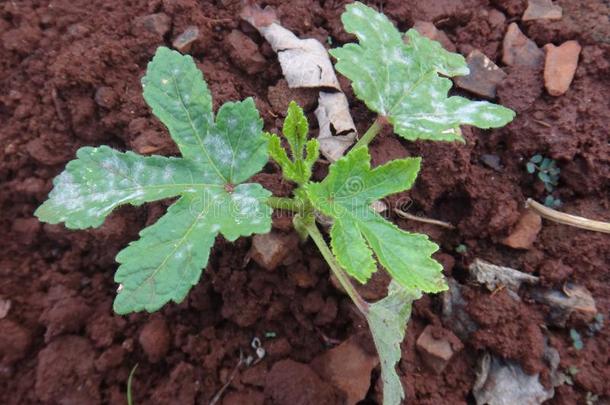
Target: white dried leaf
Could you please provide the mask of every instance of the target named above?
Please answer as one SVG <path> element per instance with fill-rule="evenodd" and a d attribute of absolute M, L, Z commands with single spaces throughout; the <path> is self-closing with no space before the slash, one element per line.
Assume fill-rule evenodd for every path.
<path fill-rule="evenodd" d="M 338 160 L 353 143 L 356 137 L 356 131 L 354 123 L 349 111 L 349 106 L 346 96 L 342 93 L 336 93 L 320 92 L 318 103 L 318 107 L 315 112 L 316 117 L 319 123 L 319 134 L 318 138 L 321 153 L 331 162 Z"/>

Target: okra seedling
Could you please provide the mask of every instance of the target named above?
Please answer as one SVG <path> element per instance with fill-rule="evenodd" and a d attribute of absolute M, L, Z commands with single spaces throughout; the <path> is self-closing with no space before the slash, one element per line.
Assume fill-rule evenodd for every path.
<path fill-rule="evenodd" d="M 380 116 L 366 136 L 347 155 L 330 165 L 328 176 L 318 183 L 311 180 L 312 169 L 319 156 L 319 141 L 309 138 L 309 125 L 301 108 L 294 101 L 290 104 L 282 131 L 290 150 L 283 149 L 280 136 L 263 132 L 263 123 L 252 99 L 225 103 L 214 115 L 210 91 L 191 57 L 160 46 L 143 77 L 144 98 L 156 116 L 165 124 L 182 157 L 143 156 L 106 147 L 84 147 L 56 179 L 48 200 L 35 213 L 43 221 L 54 223 L 64 222 L 69 229 L 99 227 L 114 208 L 124 204 L 138 205 L 157 200 L 178 197 L 162 218 L 140 232 L 140 238 L 116 255 L 119 267 L 114 277 L 119 289 L 113 307 L 119 315 L 144 310 L 154 312 L 170 301 L 181 302 L 207 265 L 211 248 L 218 234 L 232 241 L 242 236 L 270 232 L 272 209 L 293 211 L 295 231 L 314 242 L 338 281 L 367 321 L 380 356 L 384 405 L 400 404 L 405 395 L 395 367 L 401 356 L 401 345 L 413 301 L 425 293 L 441 292 L 447 288 L 440 265 L 431 256 L 439 247 L 425 235 L 406 232 L 382 217 L 370 206 L 381 198 L 409 189 L 415 182 L 422 160 L 417 157 L 398 159 L 373 168 L 367 145 L 383 120 L 391 123 L 398 134 L 408 139 L 460 140 L 459 124 L 466 123 L 486 128 L 503 125 L 513 117 L 512 111 L 487 102 L 471 101 L 461 97 L 446 97 L 452 82 L 443 76 L 468 73 L 463 57 L 442 50 L 439 45 L 410 30 L 407 44 L 386 17 L 359 3 L 353 3 L 342 16 L 347 30 L 356 34 L 361 45 L 349 44 L 331 52 L 340 60 L 336 67 L 352 80 L 357 95 Z M 267 164 L 269 156 L 280 166 L 284 178 L 295 183 L 292 197 L 277 197 L 257 183 L 247 181 Z M 366 283 L 380 267 L 391 275 L 387 298 L 369 304 L 357 291 L 353 282 Z M 330 247 L 315 222 L 321 215 L 331 220 Z"/>

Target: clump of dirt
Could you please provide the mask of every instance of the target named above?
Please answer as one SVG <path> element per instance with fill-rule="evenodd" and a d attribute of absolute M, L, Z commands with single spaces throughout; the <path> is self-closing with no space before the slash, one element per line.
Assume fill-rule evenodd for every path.
<path fill-rule="evenodd" d="M 253 28 L 238 19 L 241 3 L 236 1 L 159 0 L 109 1 L 62 0 L 26 0 L 0 3 L 0 201 L 0 299 L 11 304 L 0 324 L 0 402 L 7 404 L 62 403 L 125 403 L 126 382 L 132 367 L 138 364 L 133 387 L 134 403 L 208 403 L 231 377 L 222 404 L 296 403 L 306 397 L 317 403 L 340 404 L 344 395 L 314 373 L 308 363 L 328 349 L 366 327 L 348 299 L 333 286 L 325 264 L 311 243 L 300 246 L 274 271 L 265 271 L 247 257 L 251 242 L 246 238 L 230 244 L 219 237 L 201 281 L 183 303 L 167 305 L 155 315 L 141 313 L 120 317 L 113 313 L 115 254 L 164 213 L 169 202 L 120 208 L 98 230 L 70 231 L 59 225 L 40 224 L 32 214 L 51 188 L 51 181 L 81 146 L 105 144 L 146 154 L 176 155 L 178 151 L 164 127 L 151 115 L 142 98 L 139 80 L 157 46 L 170 44 L 191 25 L 199 28 L 190 50 L 209 83 L 216 108 L 227 101 L 253 96 L 269 131 L 277 131 L 283 122 L 279 108 L 292 93 L 282 85 L 282 74 L 273 52 Z M 423 156 L 422 172 L 413 190 L 388 198 L 389 206 L 453 223 L 455 231 L 397 218 L 391 210 L 386 213 L 404 229 L 426 233 L 442 247 L 437 256 L 462 293 L 460 321 L 468 320 L 469 329 L 458 333 L 464 345 L 440 375 L 426 367 L 414 344 L 428 323 L 450 329 L 457 323 L 443 316 L 441 296 L 427 296 L 416 302 L 398 366 L 410 404 L 462 403 L 470 401 L 477 360 L 482 350 L 519 362 L 527 373 L 541 373 L 547 386 L 549 365 L 542 361 L 545 341 L 561 353 L 560 371 L 576 367 L 573 384 L 557 387 L 553 404 L 583 403 L 588 392 L 606 399 L 610 395 L 608 358 L 610 331 L 607 320 L 597 331 L 572 319 L 564 329 L 547 322 L 551 309 L 508 291 L 489 292 L 469 282 L 466 267 L 476 257 L 541 276 L 544 285 L 559 288 L 568 281 L 585 286 L 592 293 L 601 314 L 609 314 L 609 237 L 546 222 L 531 250 L 513 250 L 500 243 L 519 219 L 525 197 L 542 200 L 547 193 L 523 165 L 536 152 L 556 160 L 562 172 L 555 194 L 563 201 L 562 210 L 597 219 L 608 219 L 610 179 L 607 101 L 610 84 L 607 2 L 557 0 L 564 10 L 563 20 L 519 22 L 526 0 L 469 0 L 429 2 L 392 0 L 368 3 L 381 9 L 405 31 L 417 21 L 430 21 L 444 31 L 462 54 L 479 48 L 509 75 L 498 91 L 499 101 L 519 111 L 514 123 L 493 132 L 464 128 L 465 144 L 406 142 L 385 131 L 371 146 L 374 165 L 405 156 Z M 539 47 L 576 38 L 583 47 L 575 77 L 567 94 L 555 98 L 544 92 L 541 71 L 501 64 L 501 42 L 509 22 L 515 22 Z M 334 45 L 353 40 L 343 29 L 339 19 L 347 1 L 266 1 L 276 8 L 283 25 L 303 37 L 313 37 Z M 277 166 L 270 164 L 255 179 L 278 195 L 288 195 L 293 186 L 281 179 Z M 362 134 L 374 118 L 340 78 L 351 104 L 356 125 Z M 241 355 L 257 357 L 250 345 L 255 336 L 259 338 L 267 354 L 255 367 L 236 367 Z M 365 403 L 379 403 L 381 385 L 376 371 Z M 274 228 L 290 233 L 290 216 L 274 216 Z M 388 280 L 380 278 L 365 293 L 379 298 Z M 579 330 L 585 347 L 574 348 L 568 328 Z M 286 380 L 287 376 L 307 377 L 308 388 Z M 315 178 L 323 177 L 328 165 L 318 164 Z M 298 390 L 317 388 L 307 396 Z M 300 94 L 309 103 L 316 101 Z"/>

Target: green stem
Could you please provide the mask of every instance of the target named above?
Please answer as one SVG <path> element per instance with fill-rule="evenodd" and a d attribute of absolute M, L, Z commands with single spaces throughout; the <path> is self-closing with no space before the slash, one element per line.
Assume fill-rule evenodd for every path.
<path fill-rule="evenodd" d="M 302 202 L 296 200 L 292 198 L 278 197 L 269 197 L 266 202 L 269 206 L 275 209 L 284 210 L 295 212 L 302 212 L 304 207 Z"/>
<path fill-rule="evenodd" d="M 384 117 L 378 116 L 373 123 L 365 133 L 358 141 L 354 146 L 353 149 L 364 146 L 368 145 L 380 131 L 383 127 L 386 119 Z"/>
<path fill-rule="evenodd" d="M 361 313 L 366 317 L 369 311 L 369 305 L 360 295 L 350 281 L 348 276 L 338 263 L 335 258 L 314 221 L 306 225 L 307 231 L 314 242 L 329 265 L 330 268 L 345 291 L 352 300 Z"/>

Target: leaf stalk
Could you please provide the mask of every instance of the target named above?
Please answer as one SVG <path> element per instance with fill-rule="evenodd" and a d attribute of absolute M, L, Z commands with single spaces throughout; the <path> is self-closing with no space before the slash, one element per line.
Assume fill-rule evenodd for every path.
<path fill-rule="evenodd" d="M 384 126 L 387 122 L 387 118 L 383 117 L 384 116 L 379 115 L 373 123 L 365 133 L 358 141 L 354 146 L 353 149 L 368 145 L 371 142 Z"/>
<path fill-rule="evenodd" d="M 328 264 L 331 270 L 345 291 L 352 300 L 360 312 L 366 317 L 368 314 L 370 304 L 364 300 L 360 294 L 355 289 L 348 276 L 337 261 L 334 256 L 316 225 L 315 221 L 306 224 L 306 229 L 312 239 Z"/>

